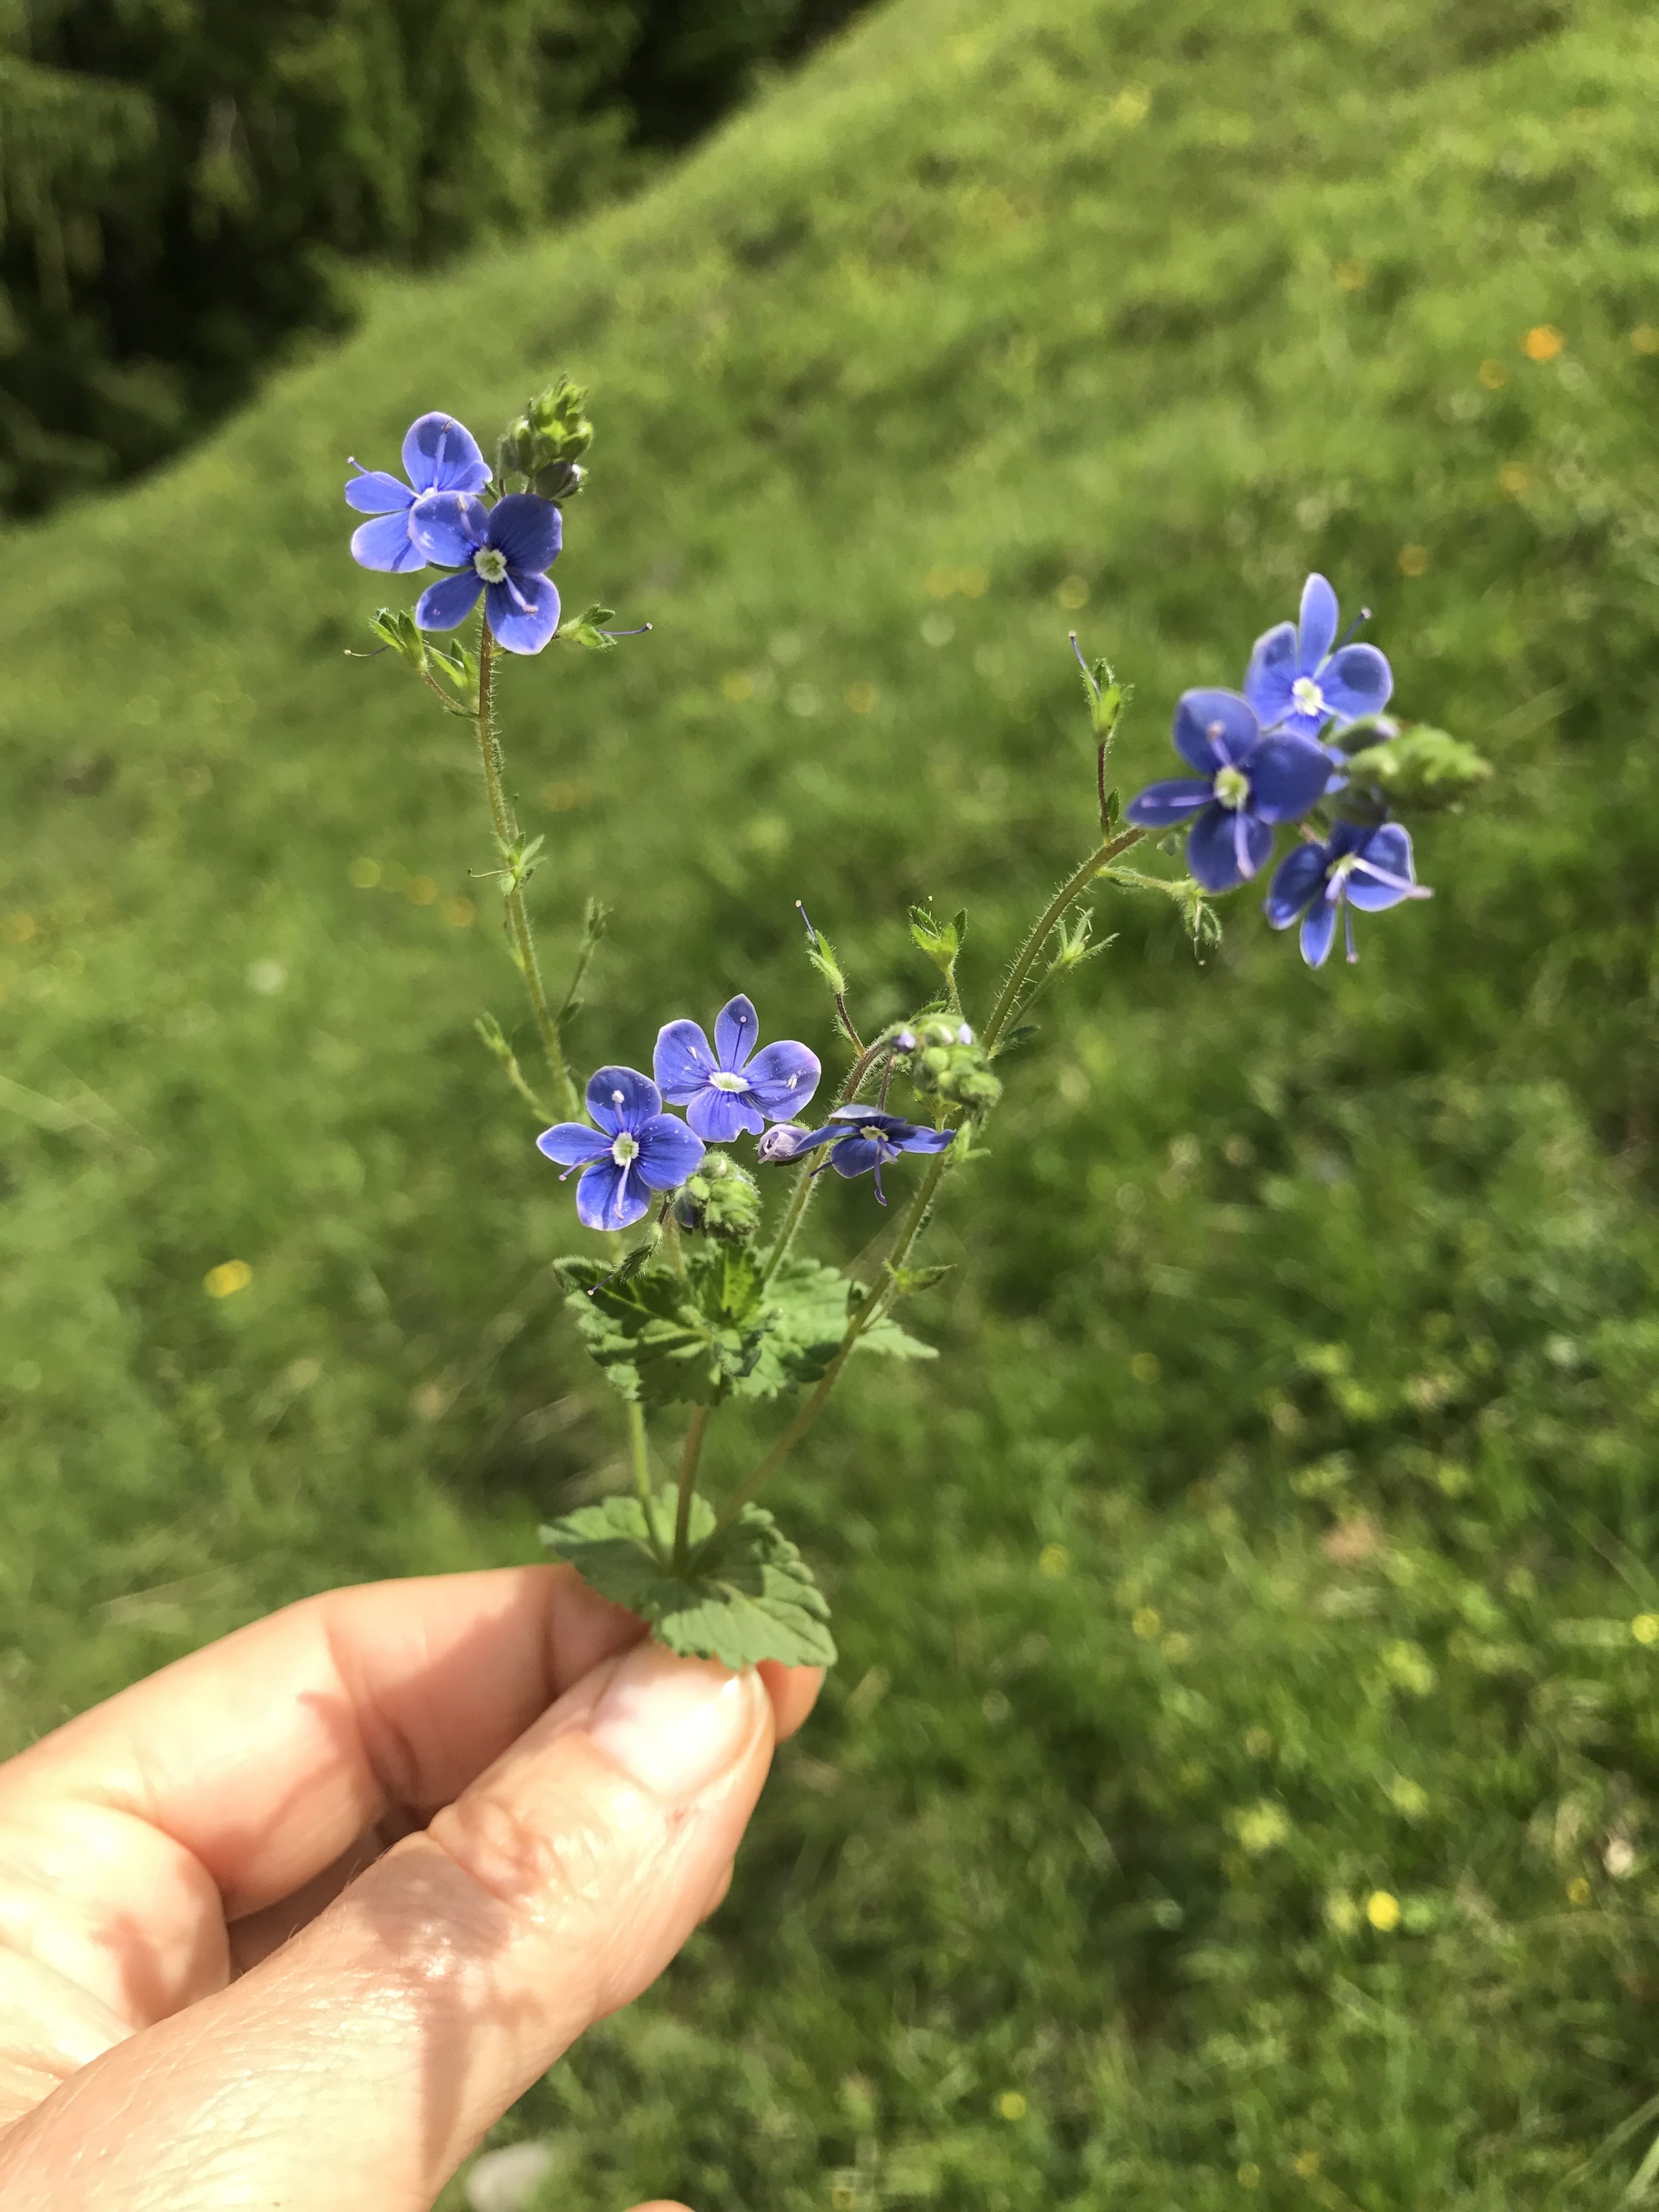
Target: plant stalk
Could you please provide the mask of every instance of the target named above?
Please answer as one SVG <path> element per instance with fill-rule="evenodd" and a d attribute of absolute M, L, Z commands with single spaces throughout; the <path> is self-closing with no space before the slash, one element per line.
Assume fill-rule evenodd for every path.
<path fill-rule="evenodd" d="M 714 1410 L 710 1405 L 695 1407 L 687 1428 L 680 1463 L 672 1561 L 677 1572 L 684 1573 L 690 1563 L 690 1527 L 696 1473 L 705 1435 Z"/>
<path fill-rule="evenodd" d="M 509 875 L 505 896 L 510 935 L 559 1099 L 570 1119 L 578 1118 L 580 1103 L 565 1060 L 556 1022 L 549 1006 L 537 957 L 522 885 Z M 493 826 L 502 860 L 507 862 L 518 844 L 519 830 L 505 787 L 504 760 L 494 711 L 493 668 L 495 643 L 485 611 L 480 613 L 477 731 Z"/>
<path fill-rule="evenodd" d="M 1053 929 L 1095 877 L 1121 853 L 1140 842 L 1146 833 L 1139 828 L 1131 828 L 1105 841 L 1062 885 L 1029 935 L 1012 967 L 981 1041 L 988 1049 L 995 1047 L 1017 1006 L 1027 977 Z"/>

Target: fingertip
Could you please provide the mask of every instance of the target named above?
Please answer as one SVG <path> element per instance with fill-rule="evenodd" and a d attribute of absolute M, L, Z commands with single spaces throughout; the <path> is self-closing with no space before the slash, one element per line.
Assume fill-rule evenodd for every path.
<path fill-rule="evenodd" d="M 781 1742 L 793 1735 L 804 1723 L 815 1705 L 823 1679 L 823 1668 L 785 1666 L 779 1662 L 761 1662 L 758 1671 L 773 1705 L 776 1739 Z"/>

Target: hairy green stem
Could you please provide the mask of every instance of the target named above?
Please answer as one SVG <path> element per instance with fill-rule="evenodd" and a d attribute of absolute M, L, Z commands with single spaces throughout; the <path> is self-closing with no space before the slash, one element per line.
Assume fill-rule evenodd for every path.
<path fill-rule="evenodd" d="M 1011 969 L 981 1040 L 988 1050 L 996 1046 L 1018 1005 L 1023 987 L 1053 929 L 1097 874 L 1120 854 L 1140 842 L 1146 832 L 1133 827 L 1105 841 L 1063 884 L 1029 934 Z"/>
<path fill-rule="evenodd" d="M 685 1436 L 679 1473 L 672 1561 L 677 1571 L 683 1574 L 690 1562 L 690 1523 L 698 1464 L 707 1429 L 712 1416 L 713 1407 L 705 1404 L 693 1409 Z"/>
<path fill-rule="evenodd" d="M 783 1459 L 811 1427 L 861 1336 L 878 1317 L 893 1288 L 890 1278 L 873 1287 L 849 1319 L 840 1346 L 813 1391 L 792 1421 L 721 1510 L 714 1535 L 726 1528 L 755 1497 Z M 894 1273 L 902 1267 L 924 1226 L 949 1159 L 948 1152 L 935 1154 L 908 1211 L 886 1265 Z"/>
<path fill-rule="evenodd" d="M 521 884 L 508 872 L 505 897 L 510 934 L 545 1054 L 562 1104 L 571 1119 L 578 1118 L 580 1104 L 563 1054 L 556 1024 L 548 1005 Z M 493 668 L 495 644 L 486 613 L 480 613 L 477 731 L 493 825 L 500 853 L 510 869 L 520 833 L 505 786 L 504 761 L 494 711 Z"/>

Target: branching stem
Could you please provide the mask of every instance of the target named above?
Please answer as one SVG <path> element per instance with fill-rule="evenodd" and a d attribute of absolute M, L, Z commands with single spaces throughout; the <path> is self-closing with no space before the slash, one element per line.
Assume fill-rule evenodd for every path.
<path fill-rule="evenodd" d="M 1021 993 L 1030 971 L 1054 928 L 1092 880 L 1121 854 L 1140 842 L 1146 832 L 1132 827 L 1104 841 L 1060 889 L 1028 936 L 1010 971 L 981 1041 L 989 1050 L 1000 1041 L 1018 1005 Z"/>
<path fill-rule="evenodd" d="M 495 642 L 485 612 L 480 612 L 477 730 L 492 822 L 499 850 L 508 868 L 505 899 L 510 935 L 559 1099 L 570 1119 L 578 1117 L 580 1104 L 564 1057 L 556 1024 L 549 1006 L 537 957 L 522 884 L 513 876 L 511 858 L 519 841 L 518 827 L 506 788 L 504 762 L 493 705 Z"/>

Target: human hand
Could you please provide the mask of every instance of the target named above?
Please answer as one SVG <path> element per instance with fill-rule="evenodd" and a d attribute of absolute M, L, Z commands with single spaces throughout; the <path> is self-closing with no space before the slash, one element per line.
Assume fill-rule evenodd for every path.
<path fill-rule="evenodd" d="M 0 1765 L 0 2203 L 18 2212 L 423 2212 L 481 2135 L 586 2027 L 641 1992 L 720 1898 L 775 1741 L 805 1719 L 818 1688 L 815 1672 L 771 1667 L 739 1677 L 641 1642 L 639 1625 L 559 1567 L 540 1566 L 344 1589 L 295 1606 L 164 1669 Z"/>

